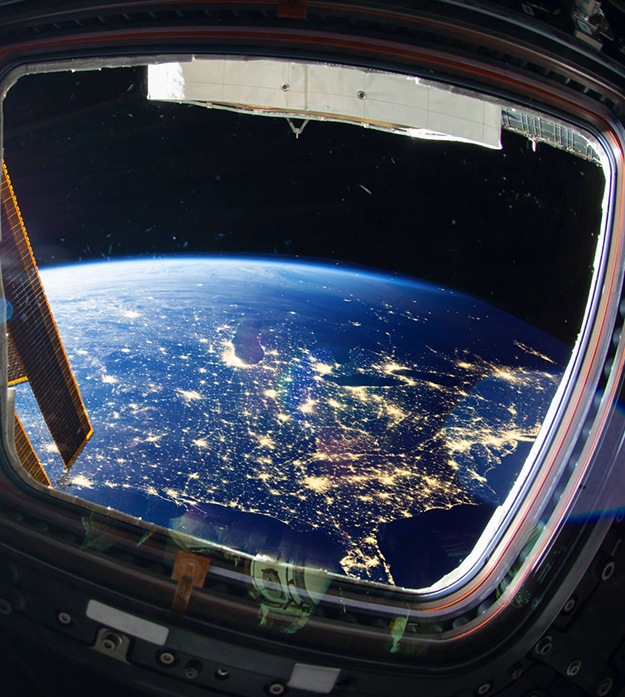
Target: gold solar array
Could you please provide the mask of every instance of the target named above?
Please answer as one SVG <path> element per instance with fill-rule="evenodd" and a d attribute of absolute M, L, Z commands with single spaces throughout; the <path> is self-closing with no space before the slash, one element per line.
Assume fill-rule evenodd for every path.
<path fill-rule="evenodd" d="M 11 335 L 7 334 L 8 344 L 8 385 L 11 386 L 27 381 L 27 375 L 24 367 Z"/>
<path fill-rule="evenodd" d="M 37 456 L 19 419 L 16 413 L 15 418 L 15 442 L 18 455 L 24 468 L 35 480 L 44 485 L 51 486 L 50 481 L 45 472 Z"/>
<path fill-rule="evenodd" d="M 6 168 L 4 163 L 0 187 L 2 238 L 0 245 L 0 256 L 6 301 L 10 302 L 7 324 L 9 335 L 9 384 L 15 384 L 27 379 L 49 430 L 67 470 L 69 469 L 93 432 L 49 306 Z M 16 418 L 16 443 L 23 466 L 32 474 L 33 458 L 38 459 L 20 423 Z M 40 482 L 42 475 L 49 482 L 37 459 L 39 473 L 34 477 Z"/>

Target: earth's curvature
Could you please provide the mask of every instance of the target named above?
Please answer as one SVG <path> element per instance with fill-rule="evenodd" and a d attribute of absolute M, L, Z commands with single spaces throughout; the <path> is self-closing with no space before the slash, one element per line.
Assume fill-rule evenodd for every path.
<path fill-rule="evenodd" d="M 501 503 L 531 446 L 559 382 L 571 349 L 519 320 L 464 295 L 424 283 L 365 270 L 283 260 L 202 257 L 106 262 L 44 269 L 41 278 L 95 432 L 70 472 L 74 495 L 164 525 L 187 514 L 206 539 L 247 552 L 285 553 L 357 577 L 393 584 L 393 571 L 379 549 L 379 534 L 386 524 L 433 509 L 478 502 Z M 18 388 L 17 410 L 53 482 L 63 471 L 36 414 L 28 388 Z"/>

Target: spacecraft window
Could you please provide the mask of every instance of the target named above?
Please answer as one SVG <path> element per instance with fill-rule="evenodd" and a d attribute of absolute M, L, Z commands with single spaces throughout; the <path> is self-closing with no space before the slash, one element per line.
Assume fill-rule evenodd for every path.
<path fill-rule="evenodd" d="M 593 312 L 592 300 L 601 271 L 606 175 L 600 148 L 591 136 L 551 116 L 410 76 L 317 64 L 217 59 L 112 68 L 33 73 L 19 78 L 3 99 L 4 161 L 56 327 L 89 420 L 82 443 L 65 457 L 42 408 L 29 362 L 39 349 L 18 337 L 31 316 L 9 285 L 11 271 L 3 218 L 2 266 L 8 331 L 25 373 L 11 382 L 16 414 L 53 491 L 165 527 L 182 547 L 205 551 L 229 549 L 249 558 L 278 558 L 360 580 L 413 589 L 438 588 L 476 567 L 541 466 L 542 448 L 560 414 Z M 2 205 L 11 205 L 6 183 Z"/>

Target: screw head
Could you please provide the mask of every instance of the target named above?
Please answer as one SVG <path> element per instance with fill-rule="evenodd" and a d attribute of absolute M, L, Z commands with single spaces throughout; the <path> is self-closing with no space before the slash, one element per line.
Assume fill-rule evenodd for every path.
<path fill-rule="evenodd" d="M 68 625 L 72 624 L 72 618 L 70 614 L 62 611 L 57 614 L 57 619 L 60 623 L 64 625 Z"/>
<path fill-rule="evenodd" d="M 571 662 L 567 668 L 566 672 L 568 676 L 573 676 L 579 673 L 580 669 L 581 671 L 582 664 L 581 660 L 577 659 Z"/>
<path fill-rule="evenodd" d="M 613 561 L 609 561 L 604 567 L 602 571 L 601 576 L 602 581 L 607 581 L 613 574 L 615 569 L 615 565 Z"/>
<path fill-rule="evenodd" d="M 165 651 L 159 654 L 159 660 L 163 665 L 170 666 L 174 664 L 176 659 L 173 653 Z"/>
<path fill-rule="evenodd" d="M 544 655 L 548 654 L 551 650 L 553 646 L 552 638 L 550 635 L 546 635 L 536 644 L 534 648 L 535 652 L 539 655 Z"/>

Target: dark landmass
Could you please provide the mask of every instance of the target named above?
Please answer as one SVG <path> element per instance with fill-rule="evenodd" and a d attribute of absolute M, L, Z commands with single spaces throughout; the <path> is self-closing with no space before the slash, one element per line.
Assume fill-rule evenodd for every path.
<path fill-rule="evenodd" d="M 264 351 L 260 342 L 260 334 L 263 324 L 262 320 L 250 319 L 241 322 L 233 339 L 233 343 L 236 357 L 243 362 L 247 364 L 257 364 L 261 362 L 264 357 Z"/>

